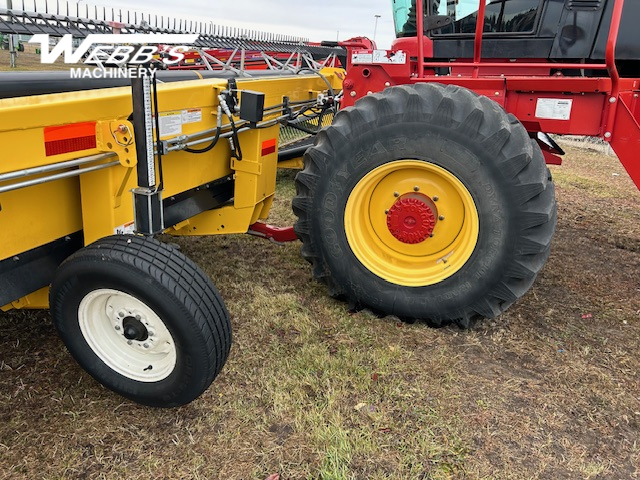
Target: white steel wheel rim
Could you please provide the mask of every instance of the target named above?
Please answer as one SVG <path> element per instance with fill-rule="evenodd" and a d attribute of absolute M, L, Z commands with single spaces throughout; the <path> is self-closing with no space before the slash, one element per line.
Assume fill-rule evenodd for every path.
<path fill-rule="evenodd" d="M 111 289 L 98 289 L 87 294 L 80 303 L 78 310 L 78 319 L 80 328 L 85 340 L 91 349 L 109 368 L 130 379 L 142 382 L 158 382 L 168 377 L 175 369 L 177 356 L 175 343 L 169 331 L 158 315 L 143 302 L 126 293 Z M 133 330 L 138 333 L 137 337 L 130 338 Z"/>

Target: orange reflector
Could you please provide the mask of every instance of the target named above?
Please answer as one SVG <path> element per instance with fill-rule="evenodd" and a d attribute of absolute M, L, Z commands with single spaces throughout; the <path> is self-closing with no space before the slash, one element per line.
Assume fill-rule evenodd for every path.
<path fill-rule="evenodd" d="M 273 139 L 267 140 L 262 143 L 262 156 L 265 156 L 274 153 L 276 150 L 276 140 L 275 138 Z"/>
<path fill-rule="evenodd" d="M 45 127 L 44 132 L 45 151 L 47 156 L 57 155 L 77 151 L 91 149 L 96 147 L 96 134 L 95 130 L 96 122 L 84 122 L 82 123 L 70 124 L 61 126 L 49 127 Z"/>

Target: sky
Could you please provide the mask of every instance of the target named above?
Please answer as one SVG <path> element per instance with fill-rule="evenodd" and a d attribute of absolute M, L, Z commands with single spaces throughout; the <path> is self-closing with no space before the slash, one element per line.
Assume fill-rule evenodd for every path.
<path fill-rule="evenodd" d="M 140 12 L 194 20 L 205 23 L 263 31 L 307 38 L 313 41 L 347 39 L 356 36 L 375 37 L 379 48 L 389 48 L 394 37 L 392 14 L 392 0 L 319 0 L 311 1 L 289 0 L 234 0 L 230 1 L 212 0 L 117 0 L 113 1 L 99 0 L 71 0 L 68 5 L 73 15 L 78 6 L 83 17 L 86 4 L 119 8 Z M 12 0 L 14 9 L 21 9 L 24 1 L 26 11 L 34 11 L 34 2 L 38 11 L 44 11 L 45 0 Z M 49 10 L 55 8 L 56 0 L 48 0 Z M 6 6 L 10 0 L 0 0 L 0 6 Z M 378 19 L 376 28 L 376 15 L 381 15 Z M 65 0 L 59 0 L 61 5 Z"/>

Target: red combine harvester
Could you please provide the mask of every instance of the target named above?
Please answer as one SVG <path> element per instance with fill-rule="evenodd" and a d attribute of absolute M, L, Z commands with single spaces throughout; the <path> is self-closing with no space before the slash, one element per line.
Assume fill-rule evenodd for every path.
<path fill-rule="evenodd" d="M 293 205 L 299 219 L 295 230 L 304 243 L 302 254 L 313 264 L 315 277 L 327 284 L 331 293 L 358 306 L 441 325 L 454 322 L 466 328 L 476 318 L 497 316 L 528 290 L 547 258 L 556 222 L 556 204 L 551 176 L 545 164 L 560 164 L 563 151 L 548 134 L 597 136 L 609 143 L 636 184 L 640 186 L 640 102 L 640 48 L 635 23 L 640 16 L 640 2 L 619 0 L 503 0 L 393 0 L 397 37 L 391 51 L 377 51 L 352 42 L 341 44 L 348 49 L 348 62 L 340 113 L 305 155 L 305 169 L 298 176 L 298 193 Z"/>

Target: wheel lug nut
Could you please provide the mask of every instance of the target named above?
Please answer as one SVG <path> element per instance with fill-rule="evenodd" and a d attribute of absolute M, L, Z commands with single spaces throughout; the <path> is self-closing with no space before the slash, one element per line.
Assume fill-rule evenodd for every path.
<path fill-rule="evenodd" d="M 137 320 L 141 320 L 141 318 L 140 314 L 136 314 L 135 317 Z"/>
<path fill-rule="evenodd" d="M 415 192 L 418 192 L 420 190 L 419 186 L 415 186 L 414 189 Z"/>
<path fill-rule="evenodd" d="M 118 316 L 122 318 L 123 317 L 125 316 L 125 312 L 121 311 L 118 313 Z"/>
<path fill-rule="evenodd" d="M 389 209 L 385 210 L 385 214 L 389 214 L 389 210 L 387 210 Z"/>
<path fill-rule="evenodd" d="M 142 346 L 144 346 L 144 348 L 148 349 L 149 348 L 149 344 L 147 343 L 146 343 Z"/>
<path fill-rule="evenodd" d="M 116 325 L 115 328 L 116 331 L 120 331 L 121 329 L 120 325 Z"/>
<path fill-rule="evenodd" d="M 133 342 L 130 340 L 128 340 L 127 343 L 128 345 L 132 345 Z"/>
<path fill-rule="evenodd" d="M 396 197 L 396 198 L 400 196 L 401 195 L 397 192 L 394 192 L 394 197 Z"/>
<path fill-rule="evenodd" d="M 433 198 L 432 196 L 432 200 L 435 202 L 436 202 L 440 199 L 439 198 L 438 196 L 434 196 Z"/>
<path fill-rule="evenodd" d="M 440 215 L 439 218 L 439 220 L 443 220 L 446 218 L 442 215 Z"/>

